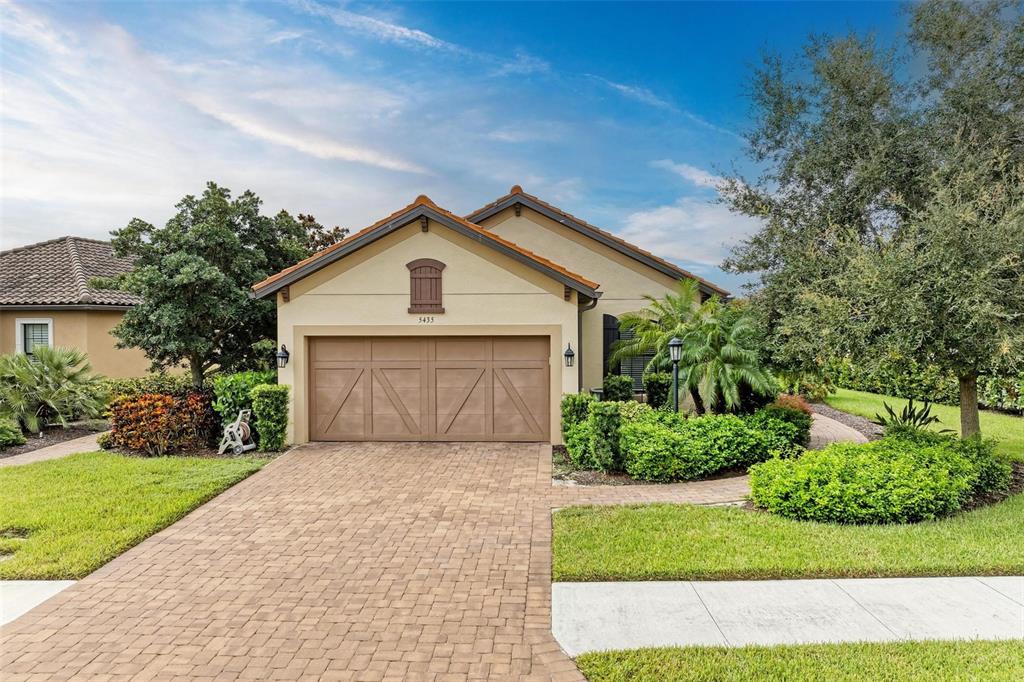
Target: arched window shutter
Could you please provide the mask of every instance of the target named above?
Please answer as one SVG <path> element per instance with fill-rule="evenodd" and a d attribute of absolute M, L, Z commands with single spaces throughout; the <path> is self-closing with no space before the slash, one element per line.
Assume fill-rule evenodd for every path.
<path fill-rule="evenodd" d="M 444 309 L 442 305 L 442 274 L 445 264 L 433 259 L 424 258 L 415 260 L 407 264 L 410 274 L 410 302 L 409 313 L 443 313 Z"/>

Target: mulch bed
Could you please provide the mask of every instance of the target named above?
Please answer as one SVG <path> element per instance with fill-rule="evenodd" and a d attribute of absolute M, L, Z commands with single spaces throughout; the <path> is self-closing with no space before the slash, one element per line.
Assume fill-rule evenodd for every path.
<path fill-rule="evenodd" d="M 43 430 L 40 435 L 26 434 L 26 444 L 8 447 L 0 452 L 0 459 L 26 453 L 74 439 L 95 434 L 106 429 L 80 426 L 71 426 L 66 429 L 59 427 L 49 427 Z"/>
<path fill-rule="evenodd" d="M 814 412 L 830 418 L 852 428 L 860 433 L 870 440 L 878 440 L 884 435 L 884 431 L 883 427 L 863 417 L 847 413 L 836 409 L 824 403 L 812 403 L 811 406 Z"/>

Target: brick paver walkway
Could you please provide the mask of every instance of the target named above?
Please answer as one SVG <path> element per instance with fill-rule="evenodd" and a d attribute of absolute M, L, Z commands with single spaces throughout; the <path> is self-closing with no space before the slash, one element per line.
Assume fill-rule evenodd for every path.
<path fill-rule="evenodd" d="M 5 682 L 23 679 L 105 678 L 438 680 L 459 679 L 582 680 L 572 661 L 559 649 L 550 632 L 551 508 L 573 504 L 662 501 L 716 503 L 740 499 L 746 492 L 745 478 L 687 484 L 609 488 L 567 488 L 551 486 L 550 447 L 518 444 L 358 444 L 310 445 L 293 451 L 14 622 L 0 628 L 0 667 Z"/>

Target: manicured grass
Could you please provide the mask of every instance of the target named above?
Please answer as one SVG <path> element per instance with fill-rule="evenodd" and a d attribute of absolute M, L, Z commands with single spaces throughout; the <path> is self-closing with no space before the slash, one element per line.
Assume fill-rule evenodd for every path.
<path fill-rule="evenodd" d="M 733 648 L 715 647 L 667 648 L 584 654 L 576 660 L 578 666 L 591 682 L 673 682 L 714 680 L 720 682 L 759 680 L 816 681 L 820 680 L 839 681 L 984 680 L 999 681 L 1020 680 L 1024 675 L 1024 641 L 1004 641 L 865 643 Z"/>
<path fill-rule="evenodd" d="M 635 506 L 571 507 L 554 513 L 553 554 L 553 576 L 556 581 L 650 580 L 699 579 L 707 580 L 836 577 L 1023 574 L 1024 568 L 1024 493 L 993 505 L 937 521 L 905 525 L 854 526 L 797 521 L 738 508 L 661 504 Z"/>
<path fill-rule="evenodd" d="M 1024 460 L 1024 417 L 986 410 L 982 410 L 980 416 L 982 435 L 999 441 L 997 451 L 1015 459 Z M 897 412 L 903 408 L 907 401 L 900 398 L 844 389 L 837 389 L 836 393 L 826 398 L 826 402 L 834 408 L 871 419 L 875 418 L 876 414 L 885 414 L 883 403 L 887 402 Z M 956 406 L 932 405 L 932 413 L 940 419 L 941 423 L 931 427 L 937 430 L 947 428 L 959 433 L 960 410 Z"/>
<path fill-rule="evenodd" d="M 201 504 L 260 469 L 269 460 L 256 458 L 219 459 L 175 457 L 137 458 L 104 452 L 92 452 L 26 465 L 0 468 L 0 579 L 79 579 L 149 536 L 176 521 Z"/>

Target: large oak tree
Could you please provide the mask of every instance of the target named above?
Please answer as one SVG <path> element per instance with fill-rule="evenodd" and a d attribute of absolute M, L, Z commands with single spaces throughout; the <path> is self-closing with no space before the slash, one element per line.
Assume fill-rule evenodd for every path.
<path fill-rule="evenodd" d="M 1014 369 L 1024 362 L 1024 17 L 1020 3 L 992 2 L 973 4 L 931 0 L 909 7 L 909 50 L 879 46 L 873 38 L 855 35 L 811 38 L 801 58 L 790 60 L 771 54 L 754 73 L 751 88 L 756 124 L 749 136 L 748 157 L 767 170 L 755 180 L 733 175 L 720 189 L 733 210 L 763 219 L 763 228 L 735 249 L 726 267 L 759 276 L 752 293 L 775 365 L 792 370 L 819 372 L 829 357 L 845 353 L 868 365 L 902 359 L 935 365 L 959 377 L 962 435 L 979 434 L 976 378 L 982 373 Z"/>

